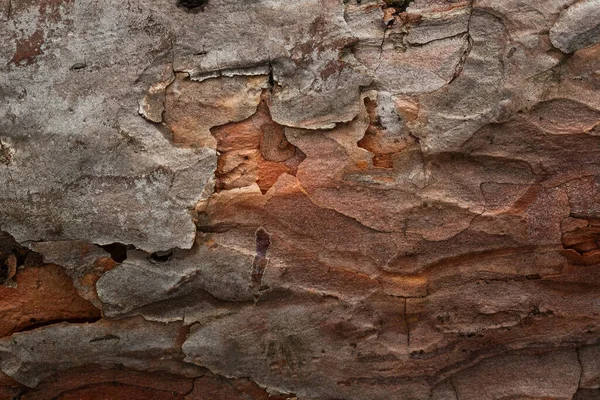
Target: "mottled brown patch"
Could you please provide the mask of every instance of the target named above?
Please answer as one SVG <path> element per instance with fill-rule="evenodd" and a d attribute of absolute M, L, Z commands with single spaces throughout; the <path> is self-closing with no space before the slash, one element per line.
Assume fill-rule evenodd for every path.
<path fill-rule="evenodd" d="M 344 69 L 344 65 L 341 61 L 333 60 L 328 62 L 320 73 L 321 77 L 325 79 L 329 78 L 330 76 L 340 74 L 343 69 Z"/>
<path fill-rule="evenodd" d="M 377 112 L 377 103 L 369 98 L 365 98 L 365 105 L 369 118 L 370 122 L 363 138 L 357 142 L 358 146 L 367 150 L 374 154 L 372 161 L 374 167 L 390 169 L 393 168 L 393 155 L 402 151 L 407 148 L 410 144 L 415 143 L 415 138 L 410 135 L 399 136 L 397 133 L 390 134 L 387 130 L 381 123 L 381 119 Z"/>
<path fill-rule="evenodd" d="M 99 258 L 94 264 L 94 269 L 90 272 L 86 273 L 80 280 L 79 282 L 83 289 L 86 293 L 85 297 L 90 300 L 98 298 L 96 290 L 96 283 L 104 273 L 116 267 L 117 263 L 111 258 Z"/>
<path fill-rule="evenodd" d="M 11 60 L 12 63 L 18 66 L 27 66 L 33 64 L 37 57 L 44 54 L 43 48 L 50 23 L 55 24 L 61 21 L 61 6 L 68 4 L 72 4 L 75 0 L 22 0 L 20 1 L 12 0 L 10 8 L 12 15 L 17 16 L 21 13 L 34 7 L 38 6 L 38 19 L 36 29 L 31 35 L 21 38 L 15 38 L 15 42 L 16 50 Z M 70 21 L 62 21 L 68 23 Z"/>
<path fill-rule="evenodd" d="M 16 40 L 16 50 L 11 61 L 16 65 L 31 65 L 35 60 L 36 56 L 43 54 L 42 46 L 44 43 L 44 34 L 42 30 L 38 29 L 30 36 L 24 39 Z"/>

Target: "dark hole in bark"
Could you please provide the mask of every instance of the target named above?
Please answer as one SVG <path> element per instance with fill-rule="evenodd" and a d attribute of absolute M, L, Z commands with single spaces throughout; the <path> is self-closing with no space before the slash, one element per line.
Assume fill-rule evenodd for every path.
<path fill-rule="evenodd" d="M 87 64 L 85 63 L 77 63 L 73 65 L 72 65 L 70 69 L 73 70 L 78 70 L 83 69 L 87 67 Z"/>
<path fill-rule="evenodd" d="M 9 269 L 8 266 L 3 263 L 1 264 L 0 265 L 0 285 L 5 283 L 8 278 Z"/>
<path fill-rule="evenodd" d="M 160 262 L 165 262 L 171 259 L 174 252 L 170 251 L 160 251 L 151 254 L 150 258 L 155 261 Z"/>
<path fill-rule="evenodd" d="M 112 259 L 117 263 L 121 263 L 127 259 L 127 251 L 128 249 L 126 245 L 121 243 L 114 243 L 102 246 L 101 247 L 110 254 Z"/>
<path fill-rule="evenodd" d="M 54 320 L 44 321 L 33 324 L 27 326 L 22 329 L 15 331 L 15 333 L 19 332 L 23 332 L 32 331 L 39 328 L 52 325 L 61 323 L 82 324 L 88 324 L 97 322 L 102 318 L 98 317 L 92 317 L 88 318 L 75 318 Z"/>
<path fill-rule="evenodd" d="M 108 334 L 108 335 L 91 339 L 90 341 L 89 339 L 89 343 L 93 343 L 98 342 L 112 340 L 119 340 L 120 338 L 119 336 L 111 335 L 113 334 Z"/>
<path fill-rule="evenodd" d="M 268 83 L 271 89 L 272 88 L 275 86 L 275 82 L 272 67 L 269 73 L 268 79 Z"/>
<path fill-rule="evenodd" d="M 177 0 L 177 6 L 193 10 L 196 9 L 200 9 L 208 3 L 208 0 Z"/>
<path fill-rule="evenodd" d="M 271 238 L 269 233 L 265 229 L 261 227 L 256 232 L 256 253 L 253 262 L 251 277 L 251 288 L 259 288 L 262 282 L 262 277 L 268 261 L 266 256 L 268 248 L 271 244 Z"/>
<path fill-rule="evenodd" d="M 412 1 L 413 0 L 385 0 L 386 6 L 388 7 L 392 7 L 396 9 L 396 13 L 400 13 L 406 11 L 407 8 Z"/>
<path fill-rule="evenodd" d="M 257 257 L 265 258 L 268 249 L 271 243 L 270 234 L 263 228 L 259 228 L 256 232 L 256 253 Z"/>

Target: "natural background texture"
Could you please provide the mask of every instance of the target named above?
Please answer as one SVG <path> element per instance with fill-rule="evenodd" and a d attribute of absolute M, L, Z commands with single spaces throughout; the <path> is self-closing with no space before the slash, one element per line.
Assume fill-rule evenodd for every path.
<path fill-rule="evenodd" d="M 252 399 L 441 400 L 600 399 L 600 0 L 0 0 L 0 399 Z"/>

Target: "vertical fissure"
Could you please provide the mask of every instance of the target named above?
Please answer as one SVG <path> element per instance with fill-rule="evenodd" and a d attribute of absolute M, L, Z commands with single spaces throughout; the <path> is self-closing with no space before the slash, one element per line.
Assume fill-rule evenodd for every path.
<path fill-rule="evenodd" d="M 266 288 L 262 286 L 262 281 L 264 273 L 268 264 L 267 252 L 271 244 L 271 235 L 261 226 L 256 232 L 256 252 L 253 260 L 252 267 L 250 285 L 255 297 L 255 301 Z"/>

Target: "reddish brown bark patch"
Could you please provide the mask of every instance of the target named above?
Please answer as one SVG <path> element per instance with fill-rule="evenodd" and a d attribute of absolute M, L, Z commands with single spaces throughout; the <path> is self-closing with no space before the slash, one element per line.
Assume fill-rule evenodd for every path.
<path fill-rule="evenodd" d="M 38 19 L 36 29 L 29 37 L 15 38 L 16 50 L 11 60 L 12 63 L 18 66 L 25 66 L 33 64 L 37 57 L 44 54 L 43 47 L 45 43 L 47 32 L 51 32 L 52 30 L 48 23 L 55 24 L 61 22 L 68 24 L 71 21 L 63 21 L 61 15 L 61 8 L 65 5 L 72 4 L 74 0 L 40 0 L 38 1 L 30 0 L 13 1 L 10 9 L 12 15 L 17 15 L 34 7 L 38 7 Z"/>
<path fill-rule="evenodd" d="M 89 302 L 78 295 L 70 278 L 61 267 L 54 265 L 48 265 L 41 267 L 32 267 L 20 269 L 15 276 L 16 288 L 0 286 L 0 337 L 7 336 L 15 332 L 24 330 L 28 328 L 56 321 L 71 320 L 86 320 L 100 317 L 100 311 Z"/>
<path fill-rule="evenodd" d="M 562 223 L 562 243 L 565 250 L 565 255 L 572 263 L 580 265 L 594 265 L 600 263 L 600 220 L 592 218 L 588 219 L 578 218 L 569 218 Z"/>
<path fill-rule="evenodd" d="M 16 42 L 16 51 L 13 56 L 12 61 L 15 65 L 31 65 L 37 56 L 43 54 L 42 46 L 44 43 L 44 34 L 42 30 L 38 29 L 30 36 L 24 39 L 18 40 Z"/>

